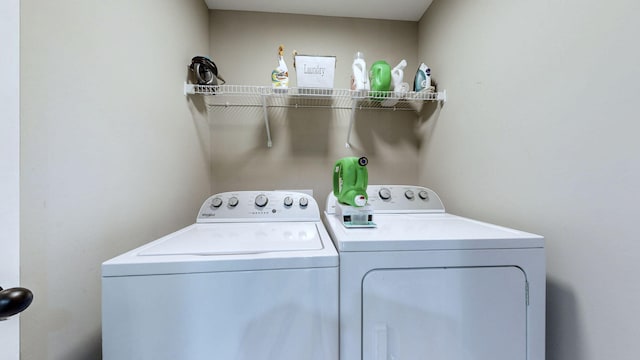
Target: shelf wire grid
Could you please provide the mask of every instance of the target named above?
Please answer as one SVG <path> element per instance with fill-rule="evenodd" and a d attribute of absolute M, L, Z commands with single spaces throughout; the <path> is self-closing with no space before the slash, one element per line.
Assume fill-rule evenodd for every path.
<path fill-rule="evenodd" d="M 314 108 L 351 109 L 365 110 L 369 109 L 404 110 L 415 110 L 417 104 L 426 101 L 441 101 L 446 100 L 446 93 L 434 92 L 432 87 L 426 91 L 401 93 L 392 91 L 360 91 L 344 89 L 289 88 L 281 89 L 264 86 L 234 85 L 207 85 L 185 84 L 185 94 L 192 94 L 208 95 L 207 105 L 213 107 L 259 107 Z"/>

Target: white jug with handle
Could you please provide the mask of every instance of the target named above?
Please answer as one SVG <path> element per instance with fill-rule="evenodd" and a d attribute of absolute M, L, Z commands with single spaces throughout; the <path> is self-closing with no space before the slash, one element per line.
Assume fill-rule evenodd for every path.
<path fill-rule="evenodd" d="M 393 91 L 393 96 L 385 100 L 380 104 L 385 107 L 391 107 L 396 105 L 400 99 L 405 97 L 409 90 L 409 83 L 403 82 L 404 74 L 404 70 L 407 65 L 406 59 L 402 59 L 391 71 L 391 89 L 389 89 Z"/>
<path fill-rule="evenodd" d="M 366 91 L 370 90 L 370 86 L 369 81 L 367 68 L 363 53 L 361 52 L 357 52 L 354 58 L 354 61 L 352 67 L 353 74 L 352 77 L 352 85 L 350 89 L 360 91 Z"/>
<path fill-rule="evenodd" d="M 407 64 L 406 60 L 402 59 L 398 65 L 392 69 L 392 90 L 394 90 L 396 96 L 401 96 L 409 91 L 409 83 L 403 82 L 404 74 L 404 69 L 406 68 Z"/>

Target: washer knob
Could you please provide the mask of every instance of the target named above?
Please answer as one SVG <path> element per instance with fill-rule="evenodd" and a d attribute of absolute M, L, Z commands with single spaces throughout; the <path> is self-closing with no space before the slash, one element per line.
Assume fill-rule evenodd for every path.
<path fill-rule="evenodd" d="M 255 197 L 255 205 L 259 207 L 263 207 L 267 205 L 268 201 L 267 195 L 261 194 Z"/>
<path fill-rule="evenodd" d="M 423 200 L 427 200 L 429 199 L 428 192 L 424 190 L 423 190 L 419 192 L 419 197 Z"/>
<path fill-rule="evenodd" d="M 212 200 L 211 207 L 212 209 L 217 208 L 219 208 L 222 204 L 223 202 L 221 198 L 220 198 L 217 197 Z"/>
<path fill-rule="evenodd" d="M 293 200 L 290 196 L 286 196 L 288 197 L 285 197 L 284 202 L 284 206 L 289 207 L 293 205 Z"/>
<path fill-rule="evenodd" d="M 405 193 L 405 197 L 410 200 L 413 200 L 415 197 L 415 195 L 413 191 L 411 190 L 406 190 Z"/>
<path fill-rule="evenodd" d="M 381 188 L 378 193 L 379 197 L 384 200 L 387 200 L 391 198 L 391 194 L 389 189 L 387 188 Z"/>
<path fill-rule="evenodd" d="M 231 207 L 235 207 L 237 206 L 239 202 L 238 198 L 234 196 L 229 199 L 228 204 Z"/>
<path fill-rule="evenodd" d="M 308 199 L 304 197 L 302 197 L 301 199 L 300 197 L 299 203 L 300 207 L 305 208 L 308 206 Z"/>

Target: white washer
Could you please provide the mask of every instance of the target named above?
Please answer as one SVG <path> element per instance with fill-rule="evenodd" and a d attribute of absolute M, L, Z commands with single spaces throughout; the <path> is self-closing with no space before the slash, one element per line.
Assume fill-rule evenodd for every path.
<path fill-rule="evenodd" d="M 206 200 L 199 211 L 196 223 L 103 263 L 102 268 L 102 303 L 103 359 L 108 360 L 193 360 L 228 359 L 241 360 L 274 359 L 298 360 L 302 359 L 333 360 L 338 359 L 338 255 L 321 221 L 318 205 L 313 198 L 301 193 L 268 191 L 240 191 L 217 194 Z"/>
<path fill-rule="evenodd" d="M 463 360 L 543 360 L 545 356 L 545 274 L 544 239 L 540 236 L 448 214 L 436 193 L 429 189 L 416 186 L 370 185 L 368 189 L 369 203 L 373 208 L 376 228 L 345 228 L 335 213 L 336 199 L 331 193 L 328 197 L 324 220 L 340 255 L 340 359 L 379 360 L 432 359 Z"/>

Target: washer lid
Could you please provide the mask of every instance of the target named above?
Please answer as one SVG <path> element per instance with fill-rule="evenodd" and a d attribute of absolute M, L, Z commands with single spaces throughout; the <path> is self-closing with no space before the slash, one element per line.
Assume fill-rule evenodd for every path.
<path fill-rule="evenodd" d="M 328 267 L 335 267 L 339 264 L 337 254 L 326 231 L 320 222 L 269 222 L 267 223 L 228 223 L 194 224 L 107 261 L 102 266 L 102 276 L 119 276 L 175 274 L 209 272 Z"/>
<path fill-rule="evenodd" d="M 468 249 L 529 248 L 540 248 L 544 246 L 544 240 L 541 236 L 499 226 L 445 213 L 437 214 L 374 214 L 373 221 L 377 224 L 377 228 L 345 228 L 335 215 L 325 213 L 328 229 L 334 237 L 339 251 L 378 251 L 411 250 L 445 250 Z"/>
<path fill-rule="evenodd" d="M 261 253 L 309 250 L 318 250 L 323 248 L 315 223 L 289 223 L 220 223 L 215 225 L 205 224 L 196 224 L 180 232 L 168 236 L 162 239 L 158 243 L 139 252 L 139 256 L 182 255 L 221 255 L 244 254 L 257 254 Z"/>

